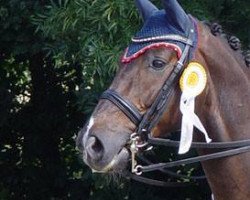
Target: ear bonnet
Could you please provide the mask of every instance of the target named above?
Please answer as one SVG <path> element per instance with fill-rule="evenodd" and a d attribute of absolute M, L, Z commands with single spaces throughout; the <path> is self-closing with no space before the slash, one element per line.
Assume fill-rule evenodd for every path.
<path fill-rule="evenodd" d="M 142 18 L 143 18 L 144 24 L 142 28 L 132 39 L 132 43 L 128 46 L 122 59 L 122 63 L 127 63 L 143 54 L 143 53 L 149 49 L 163 47 L 173 49 L 177 54 L 179 59 L 184 49 L 185 44 L 181 42 L 181 37 L 188 38 L 189 30 L 193 25 L 194 21 L 192 17 L 188 16 L 176 0 L 167 0 L 163 1 L 164 10 L 159 10 L 148 0 L 136 0 L 136 5 Z M 169 36 L 174 36 L 178 37 L 178 41 L 171 40 Z M 196 43 L 195 37 L 193 40 Z"/>

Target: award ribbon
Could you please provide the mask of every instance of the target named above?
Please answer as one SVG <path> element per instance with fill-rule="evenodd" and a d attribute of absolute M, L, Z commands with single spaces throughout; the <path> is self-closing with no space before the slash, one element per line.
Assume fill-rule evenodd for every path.
<path fill-rule="evenodd" d="M 180 144 L 178 153 L 183 154 L 189 151 L 192 142 L 193 136 L 193 132 L 194 126 L 204 134 L 207 143 L 212 142 L 208 135 L 198 116 L 194 113 L 195 105 L 195 97 L 202 93 L 205 88 L 207 81 L 207 77 L 206 72 L 202 65 L 196 62 L 191 62 L 184 71 L 180 79 L 180 85 L 182 92 L 180 103 L 180 109 L 182 114 L 181 135 Z"/>

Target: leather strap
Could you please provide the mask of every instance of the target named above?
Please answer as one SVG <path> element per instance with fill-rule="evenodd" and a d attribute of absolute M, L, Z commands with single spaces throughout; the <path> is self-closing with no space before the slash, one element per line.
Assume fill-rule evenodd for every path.
<path fill-rule="evenodd" d="M 145 177 L 135 175 L 131 173 L 128 173 L 127 176 L 132 179 L 136 181 L 144 183 L 150 185 L 164 187 L 184 187 L 193 186 L 197 186 L 197 184 L 190 182 L 166 182 L 153 179 Z"/>
<path fill-rule="evenodd" d="M 191 164 L 193 163 L 206 161 L 220 158 L 225 157 L 237 155 L 243 153 L 250 151 L 250 146 L 246 146 L 240 148 L 228 150 L 223 151 L 210 154 L 206 155 L 199 156 L 191 158 L 185 159 L 180 160 L 166 163 L 162 163 L 154 164 L 147 166 L 138 166 L 138 170 L 141 172 L 148 172 L 157 170 L 162 169 L 169 168 L 182 165 Z"/>
<path fill-rule="evenodd" d="M 238 141 L 222 142 L 213 142 L 209 143 L 201 142 L 192 142 L 191 148 L 199 148 L 216 149 L 235 148 L 250 146 L 250 140 L 242 140 Z M 172 140 L 168 139 L 158 138 L 153 138 L 149 133 L 148 138 L 148 143 L 149 143 L 153 145 L 160 145 L 170 147 L 179 147 L 180 143 L 179 141 Z"/>
<path fill-rule="evenodd" d="M 193 176 L 193 175 L 191 176 L 177 173 L 167 169 L 159 169 L 159 171 L 161 171 L 163 173 L 175 178 L 181 178 L 195 180 L 202 180 L 206 179 L 206 176 L 205 175 L 197 176 Z M 141 160 L 148 165 L 154 164 L 151 162 L 146 158 L 142 155 L 141 156 L 139 153 L 138 158 Z"/>

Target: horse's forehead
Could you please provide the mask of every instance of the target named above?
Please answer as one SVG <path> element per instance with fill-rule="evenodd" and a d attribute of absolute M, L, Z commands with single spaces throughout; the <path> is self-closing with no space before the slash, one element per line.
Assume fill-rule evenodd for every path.
<path fill-rule="evenodd" d="M 124 57 L 123 55 L 122 62 L 125 62 L 123 63 L 129 62 L 134 59 L 137 58 L 144 53 L 149 49 L 153 48 L 164 47 L 170 48 L 176 51 L 178 56 L 181 53 L 185 46 L 183 43 L 179 42 L 170 41 L 165 39 L 160 39 L 156 41 L 143 41 L 143 39 L 148 38 L 154 38 L 169 35 L 178 35 L 183 37 L 187 37 L 188 33 L 182 32 L 180 31 L 172 25 L 168 23 L 167 17 L 165 12 L 164 10 L 160 10 L 156 12 L 144 23 L 144 24 L 141 30 L 136 33 L 134 37 L 134 39 L 142 40 L 141 42 L 136 41 L 136 42 L 132 40 L 125 52 Z"/>

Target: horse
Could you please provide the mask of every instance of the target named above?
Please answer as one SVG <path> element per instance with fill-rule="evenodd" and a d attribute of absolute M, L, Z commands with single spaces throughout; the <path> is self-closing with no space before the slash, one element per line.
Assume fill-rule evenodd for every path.
<path fill-rule="evenodd" d="M 108 90 L 104 92 L 89 120 L 77 136 L 77 145 L 83 153 L 83 161 L 95 172 L 108 173 L 112 172 L 119 173 L 125 171 L 132 158 L 132 170 L 137 174 L 141 174 L 143 168 L 135 163 L 136 152 L 147 148 L 148 142 L 166 137 L 172 132 L 181 129 L 181 140 L 179 144 L 179 153 L 187 153 L 192 146 L 192 141 L 203 142 L 208 146 L 215 144 L 230 144 L 222 147 L 227 150 L 233 142 L 242 141 L 248 141 L 243 150 L 224 157 L 219 156 L 212 160 L 201 159 L 201 163 L 215 200 L 246 200 L 250 198 L 250 155 L 249 151 L 250 127 L 250 74 L 243 57 L 236 48 L 232 49 L 226 40 L 218 34 L 212 34 L 210 29 L 206 24 L 187 14 L 176 0 L 162 0 L 164 9 L 160 10 L 149 0 L 136 0 L 136 4 L 144 23 L 143 27 L 133 38 L 121 59 L 118 72 Z M 200 156 L 214 155 L 217 151 L 213 149 L 205 148 L 196 150 Z"/>

